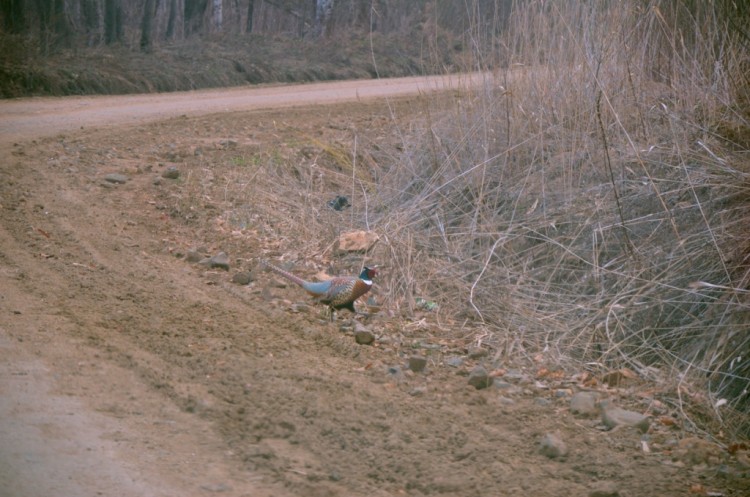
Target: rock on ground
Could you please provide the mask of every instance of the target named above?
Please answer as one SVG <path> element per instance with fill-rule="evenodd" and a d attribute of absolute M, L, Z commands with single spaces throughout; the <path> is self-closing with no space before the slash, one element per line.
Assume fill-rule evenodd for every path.
<path fill-rule="evenodd" d="M 553 459 L 564 458 L 568 453 L 568 448 L 564 441 L 558 436 L 560 435 L 548 433 L 543 436 L 539 442 L 540 452 L 547 457 Z"/>

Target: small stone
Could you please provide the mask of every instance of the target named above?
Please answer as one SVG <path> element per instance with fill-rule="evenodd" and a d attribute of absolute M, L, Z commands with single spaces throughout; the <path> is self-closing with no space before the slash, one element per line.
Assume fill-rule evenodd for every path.
<path fill-rule="evenodd" d="M 468 353 L 468 357 L 475 360 L 478 359 L 485 357 L 488 355 L 488 350 L 480 347 L 473 347 L 469 349 Z"/>
<path fill-rule="evenodd" d="M 354 337 L 357 344 L 364 345 L 371 345 L 375 340 L 375 335 L 371 331 L 367 330 L 356 330 L 354 333 Z"/>
<path fill-rule="evenodd" d="M 620 495 L 619 489 L 615 483 L 610 481 L 601 481 L 595 483 L 592 487 L 591 491 L 589 492 L 588 497 L 619 497 Z"/>
<path fill-rule="evenodd" d="M 178 179 L 180 175 L 180 171 L 174 166 L 170 166 L 162 173 L 162 177 L 168 179 Z"/>
<path fill-rule="evenodd" d="M 630 426 L 634 427 L 643 433 L 647 432 L 650 425 L 650 421 L 648 417 L 636 412 L 630 411 L 614 406 L 607 400 L 599 402 L 599 406 L 601 413 L 602 422 L 607 428 L 612 429 L 618 426 Z"/>
<path fill-rule="evenodd" d="M 186 255 L 186 261 L 192 263 L 198 263 L 204 258 L 203 255 L 199 251 L 195 250 L 189 250 Z"/>
<path fill-rule="evenodd" d="M 417 396 L 421 396 L 427 393 L 427 388 L 423 386 L 417 386 L 419 387 L 414 387 L 409 393 L 409 395 L 417 397 Z"/>
<path fill-rule="evenodd" d="M 493 382 L 493 378 L 490 376 L 485 368 L 481 366 L 477 366 L 470 372 L 468 383 L 473 386 L 477 389 L 483 389 L 489 387 Z"/>
<path fill-rule="evenodd" d="M 445 364 L 451 367 L 453 367 L 457 368 L 462 366 L 464 361 L 463 357 L 457 356 L 450 356 L 445 359 Z"/>
<path fill-rule="evenodd" d="M 572 396 L 570 403 L 570 408 L 572 413 L 584 416 L 595 416 L 599 411 L 597 405 L 598 395 L 594 392 L 578 392 Z"/>
<path fill-rule="evenodd" d="M 217 268 L 229 271 L 229 262 L 228 255 L 224 252 L 219 252 L 219 253 L 209 258 L 205 258 L 198 263 L 207 266 L 211 268 Z"/>
<path fill-rule="evenodd" d="M 505 378 L 508 380 L 514 380 L 520 383 L 529 383 L 530 379 L 529 375 L 520 370 L 516 369 L 508 369 L 503 376 Z"/>
<path fill-rule="evenodd" d="M 126 183 L 129 179 L 128 177 L 122 174 L 116 173 L 110 173 L 112 174 L 107 174 L 104 178 L 105 181 L 111 183 L 118 184 L 122 184 Z"/>
<path fill-rule="evenodd" d="M 545 434 L 540 441 L 540 452 L 547 457 L 553 459 L 563 458 L 568 454 L 568 450 L 567 446 L 560 437 L 554 434 Z"/>
<path fill-rule="evenodd" d="M 201 489 L 209 492 L 218 493 L 225 492 L 231 490 L 231 487 L 223 483 L 218 483 L 212 484 L 201 485 Z"/>
<path fill-rule="evenodd" d="M 243 272 L 239 272 L 233 275 L 232 282 L 239 285 L 248 285 L 252 281 L 252 277 L 250 272 L 244 271 Z"/>
<path fill-rule="evenodd" d="M 415 372 L 420 372 L 424 370 L 426 366 L 427 362 L 426 357 L 417 355 L 412 355 L 414 356 L 409 357 L 408 366 L 409 364 L 409 369 Z"/>

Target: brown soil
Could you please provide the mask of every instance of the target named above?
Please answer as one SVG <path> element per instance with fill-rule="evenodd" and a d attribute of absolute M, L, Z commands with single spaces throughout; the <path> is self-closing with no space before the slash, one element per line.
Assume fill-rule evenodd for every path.
<path fill-rule="evenodd" d="M 167 104 L 180 96 L 153 95 L 136 106 L 121 106 L 124 97 L 8 102 L 0 104 L 4 137 L 0 186 L 0 495 L 11 497 L 116 495 L 123 496 L 266 496 L 511 495 L 538 496 L 586 495 L 606 483 L 625 495 L 748 495 L 747 471 L 720 450 L 704 460 L 673 460 L 672 446 L 686 433 L 655 422 L 646 438 L 631 427 L 604 431 L 597 420 L 571 415 L 565 393 L 576 385 L 543 379 L 478 390 L 468 385 L 467 374 L 476 363 L 492 366 L 492 357 L 472 358 L 465 354 L 471 343 L 438 341 L 420 351 L 429 357 L 426 372 L 410 373 L 404 362 L 414 350 L 405 344 L 431 342 L 430 333 L 386 312 L 371 321 L 380 339 L 374 346 L 362 346 L 314 309 L 298 311 L 281 301 L 264 299 L 271 276 L 264 273 L 249 287 L 230 282 L 234 269 L 247 269 L 267 248 L 265 238 L 244 238 L 229 251 L 233 271 L 208 270 L 177 256 L 198 245 L 212 252 L 226 249 L 206 226 L 174 216 L 163 208 L 169 187 L 152 184 L 166 145 L 178 154 L 200 143 L 239 140 L 252 129 L 253 142 L 292 147 L 337 121 L 387 137 L 393 110 L 381 102 L 349 102 L 320 107 L 292 107 L 301 101 L 283 98 L 306 88 L 274 89 L 281 97 L 257 105 L 285 109 L 250 110 L 248 94 L 235 91 L 196 93 L 174 105 Z M 553 460 L 539 452 L 538 442 L 546 433 L 556 433 L 568 445 L 568 456 Z M 115 171 L 128 173 L 128 183 L 107 186 L 102 177 Z M 274 296 L 302 300 L 296 288 L 271 287 Z M 634 395 L 614 390 L 631 409 L 647 410 Z M 444 363 L 447 356 L 462 356 L 465 363 L 457 368 Z M 323 90 L 342 95 L 347 83 L 334 83 Z M 403 101 L 403 120 L 419 108 Z M 535 370 L 508 363 L 533 379 Z M 243 111 L 207 115 L 225 108 Z M 318 101 L 306 93 L 300 99 Z"/>

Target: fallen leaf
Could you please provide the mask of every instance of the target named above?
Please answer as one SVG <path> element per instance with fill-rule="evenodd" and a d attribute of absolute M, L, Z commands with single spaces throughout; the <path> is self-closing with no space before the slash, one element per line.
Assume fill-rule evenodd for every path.
<path fill-rule="evenodd" d="M 691 484 L 689 491 L 689 492 L 695 494 L 705 494 L 705 488 L 703 485 L 697 483 Z"/>
<path fill-rule="evenodd" d="M 677 423 L 676 422 L 673 417 L 667 416 L 662 416 L 658 418 L 658 421 L 661 425 L 666 426 L 673 426 Z"/>

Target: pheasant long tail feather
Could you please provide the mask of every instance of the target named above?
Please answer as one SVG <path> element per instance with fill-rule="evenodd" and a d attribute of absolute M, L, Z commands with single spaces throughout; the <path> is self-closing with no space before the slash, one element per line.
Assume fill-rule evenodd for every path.
<path fill-rule="evenodd" d="M 302 287 L 304 287 L 307 282 L 301 278 L 280 268 L 269 263 L 265 261 L 264 265 L 273 271 L 292 282 Z"/>

